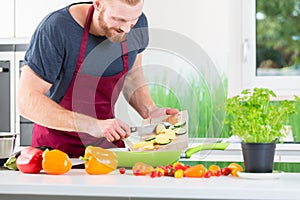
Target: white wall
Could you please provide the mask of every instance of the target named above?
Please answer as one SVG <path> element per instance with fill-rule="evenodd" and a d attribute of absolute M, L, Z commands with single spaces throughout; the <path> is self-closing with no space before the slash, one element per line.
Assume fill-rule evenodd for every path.
<path fill-rule="evenodd" d="M 217 68 L 219 69 L 220 74 L 224 73 L 228 79 L 228 92 L 230 96 L 240 91 L 241 87 L 241 9 L 241 0 L 163 0 L 145 0 L 144 11 L 148 19 L 149 27 L 152 28 L 167 29 L 184 35 L 196 42 L 198 44 L 205 50 L 215 63 Z M 123 115 L 121 111 L 124 107 L 123 100 L 121 97 L 120 103 L 123 107 L 117 108 L 116 111 L 122 119 L 128 119 L 127 123 L 134 124 L 139 117 L 129 107 L 129 112 L 124 112 L 128 115 Z M 144 61 L 144 64 L 148 64 L 148 60 L 150 60 L 157 63 L 157 59 L 152 58 L 148 54 L 146 50 Z M 171 57 L 162 57 L 160 65 L 163 65 L 167 62 L 172 63 L 168 59 Z M 173 63 L 179 61 L 173 58 Z"/>
<path fill-rule="evenodd" d="M 198 43 L 208 54 L 216 64 L 220 71 L 225 73 L 229 80 L 229 95 L 240 90 L 240 55 L 241 50 L 240 46 L 241 22 L 240 18 L 241 6 L 241 0 L 168 0 L 145 0 L 144 12 L 148 18 L 149 26 L 155 28 L 168 29 L 183 34 Z"/>

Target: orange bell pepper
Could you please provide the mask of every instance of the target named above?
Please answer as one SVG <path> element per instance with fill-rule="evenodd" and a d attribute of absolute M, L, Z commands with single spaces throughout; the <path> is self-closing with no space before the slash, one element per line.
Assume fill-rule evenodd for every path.
<path fill-rule="evenodd" d="M 58 175 L 63 174 L 69 171 L 72 167 L 72 163 L 69 157 L 65 152 L 55 149 L 53 150 L 45 150 L 42 155 L 43 156 L 42 167 L 44 171 L 48 174 Z"/>
<path fill-rule="evenodd" d="M 117 156 L 116 155 L 113 151 L 101 148 L 101 147 L 88 146 L 85 150 L 85 154 L 84 157 L 80 157 L 80 159 L 84 160 L 85 170 L 88 174 L 92 175 L 103 174 L 107 174 L 113 171 L 117 168 L 118 164 Z"/>
<path fill-rule="evenodd" d="M 187 168 L 184 172 L 184 176 L 187 177 L 202 177 L 206 171 L 207 170 L 205 166 L 201 164 L 197 164 L 199 165 L 192 166 L 189 168 Z"/>

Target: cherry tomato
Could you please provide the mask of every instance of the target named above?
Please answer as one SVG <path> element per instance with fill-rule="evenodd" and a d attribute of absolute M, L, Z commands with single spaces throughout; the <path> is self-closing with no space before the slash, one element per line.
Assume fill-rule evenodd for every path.
<path fill-rule="evenodd" d="M 142 175 L 146 175 L 150 173 L 150 172 L 154 170 L 154 169 L 151 165 L 140 162 L 137 162 L 137 164 L 136 162 L 132 168 L 132 171 L 139 170 L 141 174 Z"/>
<path fill-rule="evenodd" d="M 181 169 L 178 170 L 174 173 L 174 177 L 177 178 L 182 178 L 184 174 L 183 170 Z"/>
<path fill-rule="evenodd" d="M 244 171 L 243 170 L 242 166 L 236 163 L 232 163 L 228 165 L 228 168 L 232 169 L 231 170 L 231 175 L 234 176 L 238 176 L 238 172 L 240 171 Z"/>
<path fill-rule="evenodd" d="M 236 177 L 240 176 L 238 174 L 239 170 L 235 169 L 232 169 L 231 171 L 231 175 L 235 177 Z"/>
<path fill-rule="evenodd" d="M 141 171 L 139 170 L 133 170 L 133 174 L 136 176 L 140 176 L 141 175 Z"/>
<path fill-rule="evenodd" d="M 185 164 L 178 162 L 177 162 L 173 164 L 173 168 L 177 171 L 177 170 L 182 169 L 184 171 L 186 168 L 187 167 L 183 165 Z"/>
<path fill-rule="evenodd" d="M 165 172 L 165 171 L 166 170 L 161 167 L 157 167 L 156 169 L 155 167 L 155 170 L 157 173 L 160 172 L 162 177 L 163 175 L 164 177 Z"/>
<path fill-rule="evenodd" d="M 172 167 L 168 168 L 167 168 L 165 172 L 165 176 L 174 176 L 175 172 L 175 169 Z"/>
<path fill-rule="evenodd" d="M 149 175 L 151 178 L 155 178 L 157 176 L 157 172 L 153 170 L 153 171 L 150 172 Z"/>
<path fill-rule="evenodd" d="M 227 176 L 231 173 L 231 169 L 227 167 L 225 167 L 221 169 L 222 175 Z"/>
<path fill-rule="evenodd" d="M 122 168 L 119 169 L 120 174 L 125 174 L 126 170 L 126 169 L 122 167 Z"/>
<path fill-rule="evenodd" d="M 214 176 L 217 176 L 218 177 L 222 175 L 222 171 L 220 170 L 214 172 Z"/>
<path fill-rule="evenodd" d="M 208 169 L 208 170 L 212 171 L 212 174 L 214 177 L 216 172 L 221 170 L 221 168 L 217 165 L 210 165 Z"/>
<path fill-rule="evenodd" d="M 158 178 L 159 177 L 163 176 L 163 173 L 160 171 L 155 172 L 158 173 L 156 174 Z"/>
<path fill-rule="evenodd" d="M 203 176 L 205 178 L 210 178 L 212 176 L 213 172 L 209 170 L 205 172 Z"/>

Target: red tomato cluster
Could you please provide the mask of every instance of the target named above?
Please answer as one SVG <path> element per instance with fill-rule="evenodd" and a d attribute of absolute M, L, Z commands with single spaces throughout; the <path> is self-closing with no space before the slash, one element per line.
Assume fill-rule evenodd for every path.
<path fill-rule="evenodd" d="M 210 165 L 207 169 L 203 164 L 199 164 L 192 166 L 186 166 L 182 163 L 178 162 L 165 166 L 159 166 L 155 168 L 152 167 L 147 164 L 146 164 L 139 162 L 134 165 L 132 169 L 134 176 L 148 175 L 152 178 L 158 177 L 167 176 L 178 178 L 188 177 L 199 178 L 209 178 L 213 176 L 217 177 L 224 176 L 232 175 L 233 176 L 237 176 L 237 172 L 243 170 L 241 166 L 240 165 L 236 163 L 232 163 L 226 167 L 222 168 L 221 168 L 217 165 Z M 121 167 L 120 169 L 120 173 L 122 174 L 124 172 L 121 172 Z"/>

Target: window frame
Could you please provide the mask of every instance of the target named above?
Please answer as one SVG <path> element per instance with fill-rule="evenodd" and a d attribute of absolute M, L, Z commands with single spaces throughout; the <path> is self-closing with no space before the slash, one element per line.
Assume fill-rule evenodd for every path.
<path fill-rule="evenodd" d="M 243 0 L 242 3 L 242 67 L 241 71 L 242 75 L 242 89 L 245 89 L 257 87 L 266 87 L 273 90 L 279 97 L 291 97 L 294 95 L 300 95 L 300 76 L 256 76 L 256 0 Z"/>

